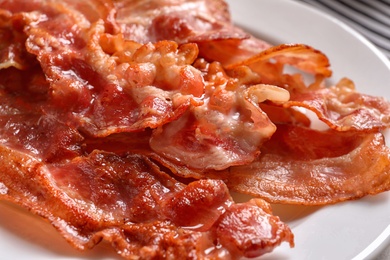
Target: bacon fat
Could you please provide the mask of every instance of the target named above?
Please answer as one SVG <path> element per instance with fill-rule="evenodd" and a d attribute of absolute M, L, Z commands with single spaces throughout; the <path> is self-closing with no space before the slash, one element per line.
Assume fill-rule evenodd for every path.
<path fill-rule="evenodd" d="M 292 204 L 317 205 L 330 204 L 390 190 L 390 153 L 381 131 L 389 127 L 390 103 L 383 99 L 357 92 L 351 80 L 344 79 L 334 86 L 327 86 L 325 79 L 331 76 L 329 61 L 324 53 L 304 44 L 285 44 L 273 46 L 243 31 L 232 23 L 227 4 L 221 0 L 162 1 L 98 0 L 77 1 L 73 0 L 0 0 L 0 199 L 16 203 L 45 218 L 77 249 L 83 250 L 91 248 L 102 240 L 108 241 L 120 255 L 127 259 L 176 258 L 186 256 L 190 259 L 232 259 L 261 256 L 285 242 L 294 247 L 294 237 L 290 228 L 272 213 L 269 202 Z M 242 203 L 235 203 L 229 194 L 231 190 L 257 197 Z M 311 124 L 317 119 L 324 122 L 327 128 L 322 130 L 314 129 Z M 314 111 L 315 119 L 305 114 L 306 110 Z"/>

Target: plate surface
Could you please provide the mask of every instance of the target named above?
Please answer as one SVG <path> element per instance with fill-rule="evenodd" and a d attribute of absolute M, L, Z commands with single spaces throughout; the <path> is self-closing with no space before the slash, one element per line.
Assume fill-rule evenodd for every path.
<path fill-rule="evenodd" d="M 328 54 L 334 73 L 331 81 L 336 81 L 345 76 L 354 80 L 359 91 L 375 95 L 381 95 L 390 100 L 390 62 L 375 47 L 354 31 L 340 22 L 307 6 L 291 0 L 229 0 L 234 21 L 240 26 L 257 36 L 274 44 L 285 43 L 306 43 Z M 366 256 L 373 257 L 390 242 L 390 191 L 376 196 L 360 200 L 322 207 L 282 206 L 274 206 L 274 213 L 278 215 L 292 227 L 296 240 L 296 248 L 290 249 L 286 244 L 260 259 L 301 259 L 362 259 Z M 34 259 L 118 259 L 108 245 L 99 245 L 92 251 L 81 253 L 75 250 L 63 240 L 49 224 L 19 208 L 0 201 L 0 259 L 17 259 L 21 260 Z"/>

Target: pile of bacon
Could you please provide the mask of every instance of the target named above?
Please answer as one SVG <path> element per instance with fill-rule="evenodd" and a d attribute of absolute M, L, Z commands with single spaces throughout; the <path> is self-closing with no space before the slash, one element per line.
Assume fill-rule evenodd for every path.
<path fill-rule="evenodd" d="M 369 194 L 376 194 L 390 189 L 390 151 L 385 144 L 382 131 L 390 125 L 390 104 L 381 98 L 358 93 L 349 79 L 343 79 L 334 86 L 326 86 L 325 81 L 331 74 L 327 57 L 319 51 L 303 44 L 272 46 L 244 32 L 232 24 L 227 5 L 221 0 L 195 0 L 187 1 L 165 0 L 0 0 L 0 199 L 13 202 L 48 220 L 74 247 L 82 250 L 91 248 L 102 240 L 108 241 L 122 257 L 130 259 L 179 258 L 185 256 L 189 259 L 234 259 L 242 257 L 255 257 L 271 251 L 283 242 L 294 245 L 292 231 L 278 217 L 272 215 L 269 203 L 321 205 L 359 198 Z M 252 195 L 254 199 L 241 203 L 234 203 L 229 191 Z M 305 111 L 311 111 L 328 126 L 323 129 L 312 128 L 312 120 Z"/>

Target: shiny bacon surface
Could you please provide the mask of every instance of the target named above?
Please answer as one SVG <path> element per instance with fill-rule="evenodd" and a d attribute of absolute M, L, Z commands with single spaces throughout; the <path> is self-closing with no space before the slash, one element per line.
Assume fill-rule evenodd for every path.
<path fill-rule="evenodd" d="M 268 202 L 310 205 L 325 205 L 390 190 L 390 163 L 389 152 L 381 132 L 389 126 L 390 105 L 386 100 L 357 92 L 351 80 L 344 79 L 334 86 L 327 86 L 324 80 L 331 75 L 328 58 L 322 52 L 304 44 L 272 46 L 232 25 L 227 4 L 220 0 L 165 1 L 43 0 L 0 0 L 0 180 L 1 188 L 0 199 L 13 202 L 48 220 L 71 245 L 80 250 L 90 249 L 102 240 L 108 241 L 121 256 L 128 259 L 177 258 L 185 255 L 189 259 L 232 259 L 261 256 L 285 242 L 294 247 L 293 234 L 287 225 L 271 212 Z M 327 127 L 326 131 L 311 128 L 312 120 L 301 109 L 311 110 Z M 235 203 L 229 194 L 230 190 L 258 197 L 242 203 Z M 284 68 L 292 66 L 298 72 L 288 73 Z M 308 75 L 313 79 L 309 83 L 304 79 Z"/>

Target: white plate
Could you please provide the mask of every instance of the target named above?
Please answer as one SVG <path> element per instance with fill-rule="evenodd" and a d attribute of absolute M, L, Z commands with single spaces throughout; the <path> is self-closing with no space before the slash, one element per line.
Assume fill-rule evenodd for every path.
<path fill-rule="evenodd" d="M 390 81 L 390 63 L 375 47 L 354 31 L 340 22 L 304 5 L 291 0 L 229 0 L 235 22 L 256 35 L 275 44 L 282 43 L 306 43 L 326 53 L 331 61 L 334 72 L 333 77 L 334 82 L 344 76 L 352 78 L 355 82 L 359 91 L 376 95 L 382 95 L 390 100 L 390 89 L 388 89 Z M 267 255 L 260 259 L 356 259 L 364 259 L 367 255 L 371 259 L 390 242 L 390 192 L 372 197 L 367 197 L 361 200 L 322 207 L 274 206 L 274 213 L 278 215 L 292 227 L 296 240 L 296 248 L 290 249 L 286 244 L 278 248 L 272 253 Z M 8 203 L 0 202 L 0 259 L 36 260 L 64 259 L 119 259 L 108 245 L 99 245 L 94 250 L 84 253 L 78 252 L 65 242 L 49 224 Z"/>

